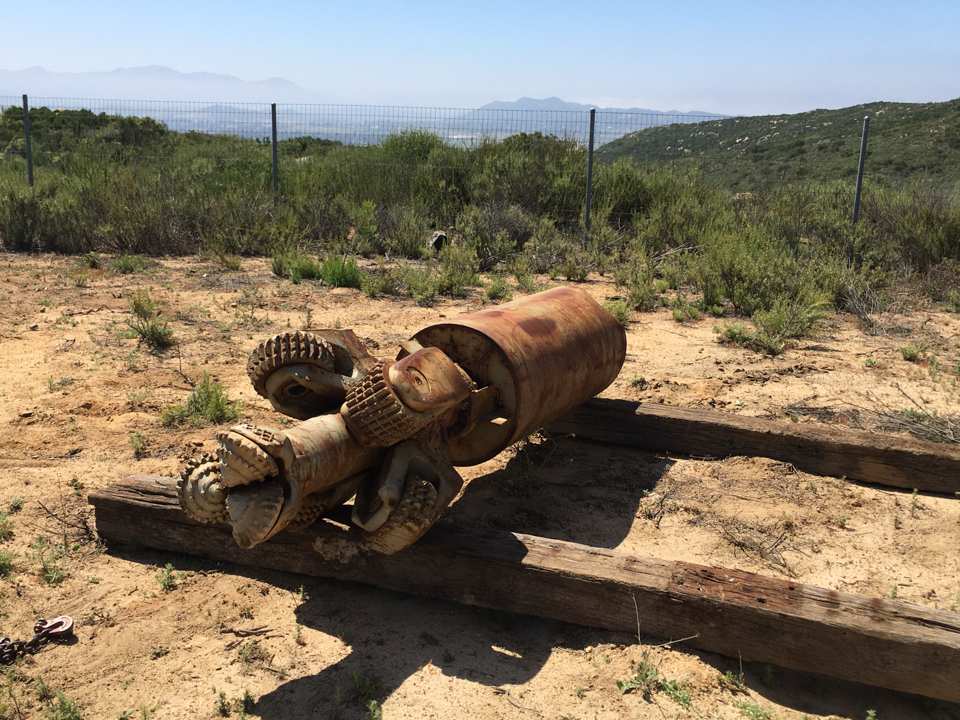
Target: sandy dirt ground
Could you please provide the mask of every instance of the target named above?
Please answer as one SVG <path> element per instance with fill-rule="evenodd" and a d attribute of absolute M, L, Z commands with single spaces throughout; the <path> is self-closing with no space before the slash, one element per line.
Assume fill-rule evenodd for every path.
<path fill-rule="evenodd" d="M 103 270 L 81 270 L 74 258 L 0 256 L 0 503 L 13 533 L 0 547 L 14 558 L 12 571 L 0 581 L 0 632 L 25 637 L 36 617 L 68 613 L 77 619 L 77 644 L 50 647 L 7 670 L 0 695 L 4 718 L 52 717 L 59 701 L 44 700 L 44 686 L 78 703 L 84 718 L 531 718 L 595 720 L 619 718 L 960 718 L 959 708 L 765 666 L 739 666 L 737 662 L 653 638 L 616 634 L 411 597 L 357 585 L 240 569 L 175 555 L 105 548 L 95 540 L 86 494 L 133 472 L 175 474 L 185 458 L 213 445 L 214 428 L 164 428 L 161 410 L 188 397 L 191 382 L 209 372 L 242 404 L 242 418 L 275 427 L 284 422 L 249 386 L 244 370 L 247 354 L 259 340 L 289 328 L 350 327 L 387 353 L 425 323 L 483 306 L 482 294 L 424 309 L 407 300 L 370 300 L 358 291 L 291 283 L 271 276 L 268 261 L 248 259 L 238 273 L 195 258 L 162 261 L 145 273 L 122 276 Z M 734 567 L 873 596 L 893 597 L 951 611 L 960 609 L 960 500 L 870 487 L 810 475 L 767 459 L 696 460 L 591 446 L 565 438 L 540 436 L 466 472 L 468 487 L 450 514 L 454 522 L 504 528 L 663 558 Z M 628 330 L 628 360 L 607 396 L 771 417 L 875 427 L 881 412 L 919 405 L 944 413 L 960 409 L 960 317 L 926 309 L 884 318 L 881 334 L 867 334 L 852 317 L 831 317 L 816 337 L 774 359 L 718 343 L 712 317 L 680 325 L 665 310 L 637 315 Z M 150 289 L 176 333 L 177 347 L 161 355 L 151 354 L 126 333 L 130 298 L 136 289 Z M 653 693 L 621 692 L 616 683 L 652 667 L 666 683 Z M 618 294 L 610 281 L 596 277 L 583 285 L 601 300 Z M 911 343 L 923 350 L 918 362 L 906 362 L 900 348 Z M 143 438 L 143 458 L 134 458 L 131 434 Z M 263 634 L 244 638 L 235 632 L 263 627 Z M 164 564 L 174 566 L 163 589 Z"/>

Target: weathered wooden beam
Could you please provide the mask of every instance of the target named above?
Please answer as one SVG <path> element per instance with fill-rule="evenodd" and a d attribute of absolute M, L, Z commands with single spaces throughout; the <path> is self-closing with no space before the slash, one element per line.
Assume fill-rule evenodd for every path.
<path fill-rule="evenodd" d="M 98 532 L 108 543 L 126 543 L 258 567 L 361 582 L 393 590 L 618 631 L 638 631 L 672 640 L 694 636 L 686 645 L 749 661 L 758 661 L 951 701 L 960 701 L 960 615 L 889 600 L 862 597 L 736 570 L 629 556 L 577 544 L 512 533 L 470 530 L 442 523 L 412 547 L 394 556 L 359 555 L 342 562 L 332 558 L 340 553 L 314 551 L 317 529 L 284 533 L 248 551 L 234 545 L 227 528 L 197 525 L 179 510 L 172 478 L 136 476 L 92 495 Z"/>
<path fill-rule="evenodd" d="M 960 449 L 946 445 L 827 426 L 774 421 L 704 410 L 599 398 L 588 402 L 548 426 L 548 431 L 573 435 L 580 439 L 643 449 L 697 456 L 727 457 L 735 455 L 760 456 L 787 462 L 806 472 L 907 489 L 952 494 L 960 492 Z"/>

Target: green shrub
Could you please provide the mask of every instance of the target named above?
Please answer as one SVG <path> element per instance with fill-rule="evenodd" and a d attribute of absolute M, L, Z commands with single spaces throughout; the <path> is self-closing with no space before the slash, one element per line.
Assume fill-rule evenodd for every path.
<path fill-rule="evenodd" d="M 615 271 L 614 277 L 617 286 L 626 290 L 627 294 L 626 301 L 633 308 L 642 311 L 650 311 L 655 309 L 659 303 L 659 295 L 656 290 L 651 261 L 647 255 L 638 252 L 633 255 Z"/>
<path fill-rule="evenodd" d="M 829 304 L 824 297 L 806 297 L 793 300 L 783 297 L 777 297 L 769 310 L 762 310 L 754 313 L 753 320 L 762 335 L 783 340 L 805 337 L 823 317 Z"/>
<path fill-rule="evenodd" d="M 286 278 L 297 284 L 304 280 L 313 280 L 322 278 L 322 267 L 315 259 L 298 248 L 288 248 L 275 253 L 272 258 L 272 272 L 279 277 Z"/>
<path fill-rule="evenodd" d="M 156 302 L 153 300 L 148 291 L 144 290 L 137 290 L 131 297 L 129 302 L 130 310 L 136 317 L 145 320 L 152 318 L 158 314 L 158 308 Z"/>
<path fill-rule="evenodd" d="M 13 565 L 14 557 L 12 553 L 5 551 L 0 551 L 0 578 L 5 578 L 10 576 L 13 571 Z"/>
<path fill-rule="evenodd" d="M 441 252 L 438 272 L 436 280 L 438 293 L 455 297 L 465 297 L 467 293 L 467 288 L 479 285 L 478 262 L 473 249 L 459 244 L 448 244 Z"/>
<path fill-rule="evenodd" d="M 333 287 L 339 287 L 360 288 L 362 279 L 361 272 L 354 259 L 346 256 L 328 256 L 321 265 L 319 275 L 326 285 Z"/>
<path fill-rule="evenodd" d="M 99 269 L 103 267 L 103 262 L 100 256 L 95 252 L 91 251 L 81 255 L 80 262 L 82 265 L 92 269 Z"/>
<path fill-rule="evenodd" d="M 496 275 L 486 289 L 485 292 L 487 299 L 492 302 L 509 301 L 512 296 L 512 291 L 505 278 L 501 275 Z"/>
<path fill-rule="evenodd" d="M 375 271 L 361 273 L 360 289 L 367 295 L 372 298 L 384 296 L 398 296 L 404 294 L 404 285 L 402 273 L 392 269 L 382 268 Z"/>
<path fill-rule="evenodd" d="M 438 279 L 429 268 L 417 268 L 413 267 L 406 270 L 403 276 L 408 292 L 418 305 L 426 307 L 434 304 L 437 296 L 440 292 L 440 284 Z"/>
<path fill-rule="evenodd" d="M 604 309 L 611 314 L 618 323 L 625 328 L 629 327 L 630 319 L 630 313 L 631 309 L 627 302 L 623 300 L 612 300 L 604 303 Z"/>
<path fill-rule="evenodd" d="M 50 720 L 83 720 L 83 716 L 79 705 L 74 701 L 70 699 L 61 691 L 57 691 L 55 698 L 51 704 L 46 708 L 46 717 Z"/>
<path fill-rule="evenodd" d="M 124 254 L 115 258 L 111 263 L 111 269 L 118 274 L 133 274 L 145 271 L 150 265 L 150 261 L 145 257 L 138 255 L 130 255 Z"/>
<path fill-rule="evenodd" d="M 165 409 L 162 414 L 162 422 L 165 427 L 177 426 L 189 423 L 195 426 L 201 426 L 207 424 L 219 424 L 235 420 L 239 415 L 239 405 L 230 400 L 222 386 L 205 373 L 202 379 L 192 390 L 185 403 L 171 406 Z"/>
<path fill-rule="evenodd" d="M 175 341 L 173 332 L 167 322 L 157 317 L 144 318 L 136 315 L 132 320 L 128 321 L 128 326 L 140 342 L 145 343 L 153 352 L 160 352 L 172 346 Z"/>
<path fill-rule="evenodd" d="M 700 310 L 693 304 L 689 302 L 682 296 L 678 296 L 674 301 L 672 305 L 672 315 L 674 320 L 679 323 L 698 320 L 701 318 Z"/>

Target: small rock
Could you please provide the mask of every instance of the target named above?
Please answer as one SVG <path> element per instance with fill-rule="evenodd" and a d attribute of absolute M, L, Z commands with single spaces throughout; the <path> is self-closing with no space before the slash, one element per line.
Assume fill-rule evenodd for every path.
<path fill-rule="evenodd" d="M 38 330 L 39 329 L 39 325 L 38 323 L 34 323 L 29 326 L 29 330 L 34 331 Z"/>
<path fill-rule="evenodd" d="M 25 410 L 27 411 L 22 411 L 19 413 L 19 417 L 24 418 L 28 418 L 33 416 L 34 415 L 34 411 L 30 410 Z"/>

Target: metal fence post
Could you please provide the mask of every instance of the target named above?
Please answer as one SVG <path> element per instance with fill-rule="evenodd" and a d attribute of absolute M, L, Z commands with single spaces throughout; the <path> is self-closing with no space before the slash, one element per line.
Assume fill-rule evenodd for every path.
<path fill-rule="evenodd" d="M 34 183 L 33 158 L 32 154 L 31 131 L 28 96 L 27 94 L 22 94 L 23 121 L 25 146 L 25 152 L 27 167 L 27 177 L 28 185 L 32 187 Z"/>
<path fill-rule="evenodd" d="M 860 218 L 861 205 L 862 187 L 864 171 L 868 142 L 870 116 L 864 116 L 863 121 L 858 168 L 852 221 L 855 225 Z"/>
<path fill-rule="evenodd" d="M 595 133 L 595 128 L 596 108 L 590 110 L 589 117 L 589 133 L 587 159 L 586 188 L 584 220 L 585 234 L 585 240 L 591 229 L 591 216 L 593 193 L 592 182 Z"/>
<path fill-rule="evenodd" d="M 272 187 L 274 195 L 279 194 L 278 152 L 277 125 L 277 103 L 271 103 L 271 114 L 272 134 L 271 138 L 272 150 L 272 171 L 271 175 L 272 181 Z"/>

